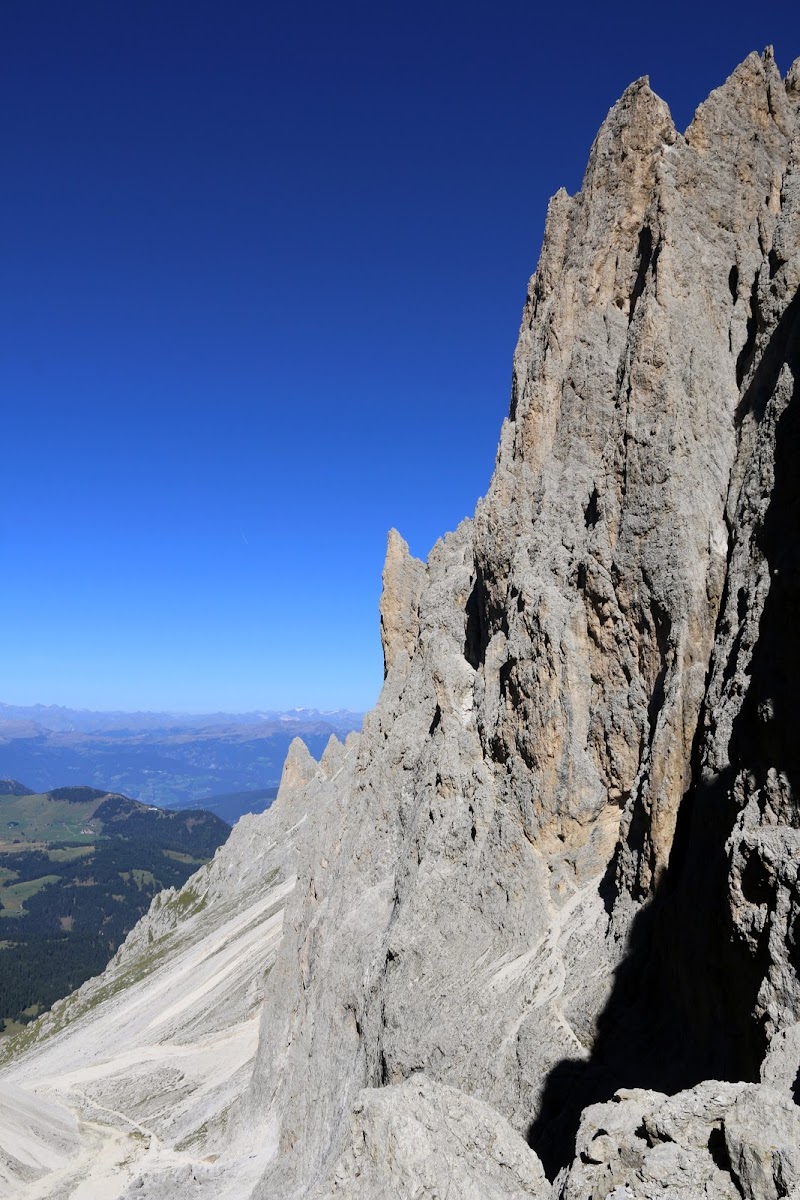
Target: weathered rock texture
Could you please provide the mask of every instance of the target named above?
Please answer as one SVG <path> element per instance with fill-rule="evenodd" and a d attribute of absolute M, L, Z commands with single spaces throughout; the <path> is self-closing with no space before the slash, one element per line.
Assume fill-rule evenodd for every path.
<path fill-rule="evenodd" d="M 335 1163 L 331 1176 L 313 1191 L 312 1200 L 333 1200 L 338 1197 L 366 1200 L 389 1196 L 397 1200 L 453 1195 L 462 1200 L 547 1200 L 551 1193 L 540 1164 L 523 1139 L 491 1107 L 459 1091 L 419 1075 L 400 1084 L 362 1091 L 354 1105 L 349 1146 Z"/>
<path fill-rule="evenodd" d="M 580 194 L 552 199 L 539 268 L 531 282 L 515 357 L 510 418 L 504 423 L 492 485 L 474 515 L 418 563 L 397 533 L 389 536 L 381 613 L 387 679 L 359 740 L 331 744 L 318 769 L 295 751 L 274 821 L 290 806 L 296 877 L 261 1012 L 258 1049 L 247 1087 L 202 1133 L 218 1157 L 212 1168 L 144 1164 L 131 1196 L 219 1196 L 234 1184 L 261 1200 L 377 1196 L 543 1196 L 548 1192 L 532 1144 L 563 1197 L 796 1195 L 800 996 L 800 745 L 793 731 L 800 675 L 800 395 L 800 66 L 782 80 L 770 53 L 750 56 L 700 109 L 683 137 L 644 79 L 627 90 L 598 133 Z M 243 1183 L 241 1136 L 228 1146 L 231 1128 L 274 1148 L 257 1184 Z"/>
<path fill-rule="evenodd" d="M 612 1195 L 617 1200 L 692 1200 L 701 1196 L 713 1200 L 770 1200 L 800 1196 L 800 1109 L 789 1098 L 760 1085 L 709 1082 L 671 1097 L 650 1091 L 619 1091 L 611 1103 L 593 1105 L 583 1113 L 576 1146 L 579 1155 L 558 1189 L 563 1200 L 601 1200 Z"/>

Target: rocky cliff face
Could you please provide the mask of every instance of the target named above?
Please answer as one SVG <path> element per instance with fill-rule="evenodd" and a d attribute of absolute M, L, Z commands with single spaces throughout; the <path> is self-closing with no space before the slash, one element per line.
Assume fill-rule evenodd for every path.
<path fill-rule="evenodd" d="M 687 1195 L 773 1197 L 800 1187 L 797 1096 L 800 1085 L 800 816 L 797 739 L 800 485 L 793 461 L 800 449 L 800 65 L 782 80 L 769 52 L 748 58 L 700 109 L 683 137 L 645 79 L 631 85 L 600 128 L 580 194 L 552 199 L 540 264 L 530 284 L 514 366 L 512 399 L 489 492 L 474 514 L 418 563 L 398 535 L 390 534 L 381 613 L 387 679 L 359 740 L 330 746 L 318 770 L 296 748 L 275 810 L 258 821 L 289 823 L 296 877 L 261 1012 L 259 1038 L 248 1085 L 203 1128 L 204 1169 L 144 1164 L 130 1195 L 283 1197 L 550 1196 L 573 1197 Z M 256 1184 L 243 1187 L 230 1146 L 234 1126 L 271 1151 Z"/>

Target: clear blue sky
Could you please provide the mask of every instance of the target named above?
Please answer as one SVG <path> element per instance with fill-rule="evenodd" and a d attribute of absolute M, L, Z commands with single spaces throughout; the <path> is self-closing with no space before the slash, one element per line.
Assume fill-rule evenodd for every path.
<path fill-rule="evenodd" d="M 511 357 L 528 276 L 536 266 L 547 197 L 561 185 L 577 190 L 593 135 L 609 107 L 632 79 L 647 73 L 683 128 L 697 105 L 749 51 L 773 42 L 782 71 L 800 51 L 800 5 L 455 3 L 279 3 L 257 0 L 3 0 L 0 10 L 1 186 L 0 391 L 2 402 L 0 701 L 107 708 L 243 709 L 300 705 L 365 707 L 374 703 L 382 677 L 377 608 L 386 531 L 395 524 L 419 556 L 472 509 L 488 482 L 508 397 Z"/>

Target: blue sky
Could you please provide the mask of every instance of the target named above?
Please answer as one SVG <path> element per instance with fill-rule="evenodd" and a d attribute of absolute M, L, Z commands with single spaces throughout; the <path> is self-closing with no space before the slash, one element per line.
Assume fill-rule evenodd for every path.
<path fill-rule="evenodd" d="M 511 358 L 528 276 L 536 265 L 547 198 L 561 185 L 577 190 L 596 127 L 629 81 L 646 73 L 683 129 L 697 105 L 749 51 L 773 42 L 782 71 L 800 52 L 800 5 L 551 5 L 529 3 L 280 4 L 242 0 L 3 0 L 0 10 L 0 102 L 2 109 L 0 349 L 3 443 L 0 549 L 4 571 L 0 616 L 0 701 L 108 708 L 228 710 L 305 705 L 364 708 L 374 703 L 382 678 L 377 609 L 386 531 L 395 524 L 420 556 L 472 509 L 489 481 L 499 427 L 507 408 Z"/>

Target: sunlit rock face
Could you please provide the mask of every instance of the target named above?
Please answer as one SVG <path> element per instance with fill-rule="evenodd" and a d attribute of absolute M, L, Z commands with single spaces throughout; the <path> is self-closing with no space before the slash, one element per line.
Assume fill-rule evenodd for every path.
<path fill-rule="evenodd" d="M 600 128 L 579 195 L 554 197 L 515 352 L 511 405 L 490 489 L 475 513 L 419 563 L 397 533 L 390 535 L 380 612 L 387 679 L 361 736 L 330 745 L 318 767 L 295 746 L 275 809 L 251 822 L 248 847 L 234 835 L 210 869 L 226 880 L 192 918 L 209 935 L 219 906 L 271 902 L 281 921 L 240 1009 L 254 1035 L 232 1071 L 187 1106 L 179 1137 L 161 1122 L 157 1145 L 134 1156 L 113 1196 L 298 1198 L 446 1195 L 531 1197 L 557 1195 L 649 1197 L 667 1181 L 677 1195 L 773 1197 L 800 1185 L 794 1143 L 800 1070 L 800 771 L 795 722 L 800 674 L 800 298 L 800 66 L 781 79 L 770 53 L 750 56 L 700 108 L 683 136 L 644 79 L 630 86 Z M 81 1025 L 23 1053 L 10 1072 L 15 1087 L 38 1087 L 87 1121 L 50 1066 L 60 1046 L 75 1059 Z M 171 996 L 169 1013 L 182 1046 L 220 1034 L 223 1018 L 183 1024 Z M 126 1082 L 106 1109 L 154 1134 Z M 130 938 L 161 937 L 155 910 Z M 74 1162 L 74 1130 L 65 1124 L 59 1154 Z M 145 985 L 130 979 L 121 992 L 133 1006 Z M 240 995 L 238 968 L 231 966 L 226 985 Z"/>

